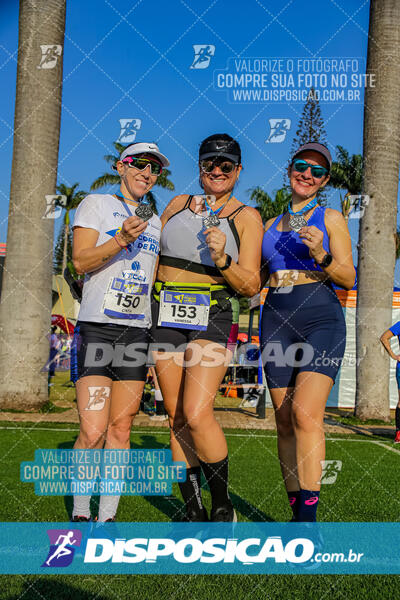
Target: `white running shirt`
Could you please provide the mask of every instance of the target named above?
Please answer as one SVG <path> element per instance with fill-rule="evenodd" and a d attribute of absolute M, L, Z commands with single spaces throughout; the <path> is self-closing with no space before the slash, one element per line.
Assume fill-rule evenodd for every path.
<path fill-rule="evenodd" d="M 157 215 L 153 215 L 149 221 L 146 229 L 137 239 L 134 243 L 128 246 L 128 253 L 123 249 L 103 266 L 85 276 L 82 298 L 78 320 L 100 323 L 113 323 L 144 328 L 149 328 L 151 324 L 150 297 L 156 260 L 159 252 L 159 244 L 161 229 L 161 221 Z M 73 227 L 78 226 L 93 229 L 99 232 L 96 247 L 111 239 L 121 227 L 123 222 L 130 216 L 135 214 L 135 207 L 124 202 L 109 194 L 90 194 L 81 203 L 76 210 Z M 104 301 L 106 292 L 112 282 L 115 290 L 115 285 L 123 285 L 128 279 L 133 289 L 140 289 L 140 293 L 145 296 L 142 300 L 138 314 L 124 316 L 121 312 L 104 307 Z M 121 296 L 122 300 L 129 304 L 129 300 Z"/>

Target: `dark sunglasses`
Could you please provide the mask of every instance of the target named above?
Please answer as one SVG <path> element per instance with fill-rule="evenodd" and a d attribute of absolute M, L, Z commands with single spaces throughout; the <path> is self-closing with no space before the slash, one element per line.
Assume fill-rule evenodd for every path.
<path fill-rule="evenodd" d="M 206 173 L 211 173 L 217 165 L 222 172 L 222 173 L 227 174 L 231 173 L 238 165 L 232 162 L 232 161 L 221 158 L 216 158 L 214 159 L 210 159 L 200 160 L 199 162 L 201 170 Z"/>
<path fill-rule="evenodd" d="M 131 168 L 135 168 L 141 171 L 145 169 L 150 164 L 151 174 L 154 175 L 161 175 L 163 168 L 161 164 L 155 160 L 147 159 L 149 158 L 142 158 L 133 156 L 129 156 L 124 158 L 122 162 L 127 164 Z"/>
<path fill-rule="evenodd" d="M 327 175 L 329 171 L 325 167 L 318 165 L 314 165 L 303 160 L 298 159 L 294 161 L 292 165 L 293 169 L 298 172 L 303 173 L 310 167 L 311 169 L 311 173 L 314 178 L 321 178 L 325 175 Z"/>

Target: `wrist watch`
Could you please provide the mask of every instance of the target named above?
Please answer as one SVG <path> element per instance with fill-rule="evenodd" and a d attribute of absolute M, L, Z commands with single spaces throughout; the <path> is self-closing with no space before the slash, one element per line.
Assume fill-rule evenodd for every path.
<path fill-rule="evenodd" d="M 333 258 L 331 254 L 330 253 L 326 253 L 321 262 L 317 263 L 320 267 L 326 268 L 329 267 L 332 262 Z"/>
<path fill-rule="evenodd" d="M 226 254 L 226 260 L 224 266 L 217 268 L 221 271 L 223 271 L 227 269 L 231 266 L 232 258 L 229 254 Z"/>

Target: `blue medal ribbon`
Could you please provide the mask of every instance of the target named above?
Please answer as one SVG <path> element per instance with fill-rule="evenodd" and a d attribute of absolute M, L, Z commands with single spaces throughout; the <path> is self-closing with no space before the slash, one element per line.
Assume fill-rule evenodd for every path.
<path fill-rule="evenodd" d="M 315 198 L 309 202 L 304 208 L 299 211 L 295 213 L 292 208 L 290 203 L 288 209 L 289 215 L 293 215 L 300 216 L 304 214 L 309 210 L 317 205 L 317 199 Z"/>
<path fill-rule="evenodd" d="M 218 215 L 227 204 L 230 200 L 233 194 L 233 192 L 232 192 L 227 201 L 216 210 L 213 210 L 209 204 L 208 203 L 206 197 L 205 200 L 205 204 L 208 210 L 209 215 L 213 214 L 214 215 Z"/>

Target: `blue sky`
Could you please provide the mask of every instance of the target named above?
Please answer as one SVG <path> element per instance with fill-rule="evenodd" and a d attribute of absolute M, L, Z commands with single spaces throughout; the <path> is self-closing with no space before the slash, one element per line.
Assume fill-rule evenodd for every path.
<path fill-rule="evenodd" d="M 337 59 L 357 57 L 366 61 L 369 3 L 361 0 L 319 0 L 278 2 L 270 0 L 229 1 L 225 0 L 152 2 L 105 0 L 67 0 L 66 36 L 63 52 L 64 66 L 63 102 L 60 145 L 58 181 L 70 185 L 78 181 L 82 190 L 89 190 L 92 181 L 107 169 L 103 156 L 113 152 L 112 142 L 120 137 L 119 119 L 141 119 L 141 126 L 135 140 L 156 141 L 171 161 L 172 178 L 177 193 L 195 193 L 199 191 L 196 161 L 199 144 L 205 136 L 218 132 L 226 132 L 237 138 L 241 145 L 244 169 L 235 195 L 244 202 L 249 202 L 248 189 L 260 184 L 271 194 L 282 185 L 284 172 L 303 103 L 288 102 L 238 103 L 229 101 L 227 92 L 214 87 L 214 72 L 226 69 L 229 58 L 264 57 L 298 59 L 319 57 Z M 0 4 L 0 85 L 3 92 L 0 97 L 0 242 L 6 241 L 10 182 L 18 32 L 18 2 L 8 0 Z M 336 101 L 321 104 L 329 145 L 332 151 L 338 143 L 353 153 L 362 153 L 363 103 Z M 271 130 L 268 123 L 270 118 L 291 119 L 291 127 L 282 143 L 265 143 Z M 202 69 L 189 68 L 193 61 L 195 43 L 216 46 L 209 67 Z M 155 188 L 161 210 L 171 198 L 172 194 Z M 358 220 L 350 220 L 350 230 L 354 247 L 358 236 Z M 338 209 L 338 192 L 330 191 L 328 205 Z M 61 222 L 60 218 L 56 223 L 56 232 Z"/>

